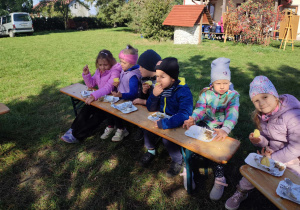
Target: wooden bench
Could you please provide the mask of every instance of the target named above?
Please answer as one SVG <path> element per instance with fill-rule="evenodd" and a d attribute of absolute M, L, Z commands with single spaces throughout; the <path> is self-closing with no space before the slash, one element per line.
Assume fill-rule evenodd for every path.
<path fill-rule="evenodd" d="M 8 113 L 10 110 L 5 104 L 1 103 L 0 104 L 0 115 Z"/>
<path fill-rule="evenodd" d="M 243 176 L 250 182 L 266 197 L 280 209 L 288 209 L 286 210 L 293 209 L 300 209 L 300 205 L 289 200 L 282 198 L 278 195 L 276 194 L 276 190 L 278 185 L 280 181 L 284 180 L 284 178 L 288 178 L 294 183 L 299 185 L 300 183 L 300 178 L 290 171 L 291 170 L 286 169 L 283 175 L 284 176 L 279 177 L 273 176 L 265 172 L 247 165 L 244 165 L 240 167 L 240 171 Z"/>
<path fill-rule="evenodd" d="M 188 193 L 191 193 L 192 176 L 191 175 L 190 160 L 192 152 L 199 154 L 215 162 L 225 164 L 229 161 L 238 149 L 240 145 L 239 141 L 232 138 L 228 137 L 223 141 L 203 142 L 186 136 L 184 133 L 186 131 L 184 128 L 180 127 L 173 129 L 169 129 L 165 130 L 154 127 L 154 123 L 148 119 L 149 113 L 146 107 L 141 105 L 135 105 L 138 109 L 137 111 L 127 114 L 125 114 L 116 109 L 112 107 L 110 103 L 97 101 L 95 101 L 90 104 L 109 113 L 129 122 L 158 135 L 162 137 L 179 145 L 185 149 L 184 159 L 186 164 L 188 183 Z M 65 94 L 71 97 L 72 100 L 77 100 L 84 101 L 84 99 L 81 95 L 81 91 L 87 90 L 87 86 L 77 83 L 61 89 L 60 91 Z M 117 104 L 125 101 L 121 100 Z"/>
<path fill-rule="evenodd" d="M 225 33 L 221 33 L 211 32 L 202 32 L 202 33 L 205 38 L 205 34 L 208 34 L 208 37 L 210 35 L 213 39 L 213 40 L 218 36 L 216 35 L 220 35 L 221 39 L 223 39 L 222 36 L 226 34 Z"/>

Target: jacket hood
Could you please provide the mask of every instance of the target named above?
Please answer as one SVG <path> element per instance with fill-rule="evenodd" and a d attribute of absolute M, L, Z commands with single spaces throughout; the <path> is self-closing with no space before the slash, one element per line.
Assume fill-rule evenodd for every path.
<path fill-rule="evenodd" d="M 280 98 L 281 103 L 280 108 L 274 115 L 275 117 L 278 116 L 279 116 L 286 112 L 290 110 L 296 109 L 300 109 L 300 103 L 298 99 L 293 96 L 288 94 L 283 94 L 285 95 L 280 95 L 279 100 Z"/>

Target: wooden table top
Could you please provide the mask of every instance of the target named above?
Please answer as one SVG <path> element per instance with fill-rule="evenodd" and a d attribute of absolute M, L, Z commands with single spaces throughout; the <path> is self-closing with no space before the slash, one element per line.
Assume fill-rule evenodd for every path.
<path fill-rule="evenodd" d="M 255 168 L 248 165 L 244 165 L 240 167 L 240 171 L 243 176 L 250 182 L 265 196 L 280 209 L 284 209 L 291 210 L 300 209 L 300 205 L 296 203 L 286 199 L 282 198 L 278 195 L 276 194 L 276 190 L 280 181 L 285 180 L 283 179 L 288 178 L 294 183 L 300 185 L 300 178 L 293 173 L 288 169 L 286 169 L 284 173 L 281 177 L 277 177 Z"/>
<path fill-rule="evenodd" d="M 1 103 L 0 104 L 0 115 L 4 114 L 9 112 L 10 110 L 5 104 Z"/>
<path fill-rule="evenodd" d="M 90 104 L 105 111 L 121 118 L 127 121 L 154 133 L 179 145 L 192 151 L 205 157 L 218 163 L 227 163 L 232 157 L 240 146 L 240 141 L 232 138 L 228 137 L 223 141 L 204 142 L 188 137 L 183 133 L 187 130 L 181 127 L 173 129 L 167 129 L 165 130 L 154 127 L 154 123 L 147 118 L 150 114 L 145 106 L 139 105 L 135 105 L 138 109 L 137 111 L 125 114 L 118 110 L 112 107 L 110 103 L 97 101 L 95 101 Z M 87 86 L 77 83 L 61 89 L 60 91 L 65 94 L 77 99 L 84 101 L 84 99 L 81 95 L 81 91 L 87 90 Z M 124 102 L 122 99 L 117 104 Z"/>

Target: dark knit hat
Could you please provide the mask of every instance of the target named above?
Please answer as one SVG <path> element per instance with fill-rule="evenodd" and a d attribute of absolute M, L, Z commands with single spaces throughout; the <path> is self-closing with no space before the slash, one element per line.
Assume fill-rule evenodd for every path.
<path fill-rule="evenodd" d="M 149 71 L 154 72 L 155 72 L 155 67 L 157 62 L 161 60 L 161 57 L 153 50 L 148 50 L 144 52 L 143 52 L 138 59 L 137 64 Z"/>
<path fill-rule="evenodd" d="M 167 74 L 172 78 L 176 80 L 178 80 L 179 73 L 179 69 L 178 60 L 176 58 L 172 57 L 168 57 L 162 60 L 163 61 L 158 62 L 155 68 L 155 70 L 161 70 L 165 72 Z"/>

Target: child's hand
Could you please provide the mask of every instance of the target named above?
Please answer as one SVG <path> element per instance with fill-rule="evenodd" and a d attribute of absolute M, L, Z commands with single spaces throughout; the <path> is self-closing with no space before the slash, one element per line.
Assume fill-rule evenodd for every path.
<path fill-rule="evenodd" d="M 118 87 L 118 86 L 120 82 L 119 81 L 117 82 L 113 82 L 113 86 Z"/>
<path fill-rule="evenodd" d="M 142 86 L 142 91 L 144 94 L 148 94 L 147 93 L 150 88 L 150 85 L 146 83 L 143 83 Z"/>
<path fill-rule="evenodd" d="M 193 117 L 189 116 L 189 119 L 184 121 L 183 128 L 187 127 L 185 128 L 188 129 L 193 125 L 195 125 L 195 121 Z"/>
<path fill-rule="evenodd" d="M 219 141 L 224 141 L 224 140 L 228 135 L 224 130 L 220 129 L 213 129 L 216 133 L 217 135 L 214 139 L 214 140 Z"/>
<path fill-rule="evenodd" d="M 158 128 L 157 122 L 159 121 L 157 120 L 158 121 L 154 121 L 154 127 L 157 128 Z"/>
<path fill-rule="evenodd" d="M 146 105 L 146 100 L 138 98 L 134 100 L 133 99 L 133 104 L 136 105 L 137 104 Z"/>
<path fill-rule="evenodd" d="M 122 93 L 113 91 L 111 92 L 114 97 L 118 97 L 121 98 L 122 97 Z"/>
<path fill-rule="evenodd" d="M 261 141 L 259 137 L 257 138 L 253 137 L 253 133 L 250 133 L 249 138 L 249 139 L 253 144 L 257 144 Z"/>
<path fill-rule="evenodd" d="M 269 158 L 271 158 L 271 154 L 274 152 L 267 146 L 266 148 L 262 148 L 261 153 L 257 150 L 257 154 L 259 154 L 263 156 L 265 156 Z"/>
<path fill-rule="evenodd" d="M 87 64 L 83 69 L 83 74 L 85 75 L 89 74 L 89 69 Z"/>
<path fill-rule="evenodd" d="M 95 101 L 94 95 L 93 97 L 92 95 L 90 96 L 89 97 L 85 99 L 85 103 L 89 105 L 94 101 Z"/>
<path fill-rule="evenodd" d="M 162 88 L 161 84 L 156 83 L 156 84 L 153 90 L 153 94 L 154 96 L 158 96 L 163 92 L 163 88 Z"/>

